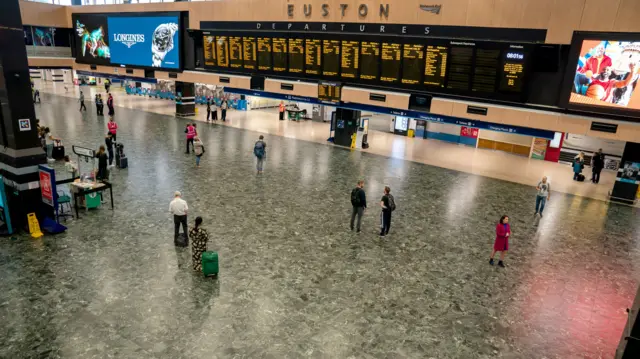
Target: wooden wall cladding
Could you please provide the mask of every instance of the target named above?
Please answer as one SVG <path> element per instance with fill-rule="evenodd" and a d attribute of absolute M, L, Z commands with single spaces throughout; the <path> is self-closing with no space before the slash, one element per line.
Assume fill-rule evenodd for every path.
<path fill-rule="evenodd" d="M 307 0 L 303 1 L 281 0 L 220 0 L 222 1 L 182 2 L 81 6 L 67 7 L 21 0 L 20 5 L 24 24 L 72 28 L 71 14 L 75 12 L 92 13 L 148 12 L 159 11 L 189 11 L 189 28 L 199 29 L 200 21 L 311 21 L 415 24 L 548 29 L 546 43 L 569 44 L 574 30 L 640 32 L 640 23 L 637 19 L 640 12 L 640 0 L 440 0 L 434 3 L 442 5 L 439 14 L 423 11 L 419 7 L 426 2 L 422 0 L 405 0 L 401 2 L 388 0 Z M 380 6 L 389 4 L 388 16 L 380 16 Z M 367 17 L 360 16 L 358 9 L 363 4 L 367 6 Z M 294 5 L 293 16 L 288 16 L 287 5 Z M 305 15 L 304 4 L 311 5 L 310 15 Z M 328 16 L 323 16 L 323 4 L 328 4 Z M 343 17 L 340 4 L 347 4 Z"/>
<path fill-rule="evenodd" d="M 290 95 L 301 96 L 305 97 L 318 98 L 318 83 L 312 83 L 293 81 L 283 81 L 271 79 L 265 79 L 265 85 L 264 90 L 267 92 L 271 92 Z M 285 90 L 281 88 L 281 84 L 293 85 L 293 90 Z"/>
<path fill-rule="evenodd" d="M 89 72 L 100 73 L 108 75 L 123 75 L 134 77 L 144 78 L 144 70 L 140 69 L 133 69 L 133 74 L 127 74 L 125 68 L 97 65 L 95 70 L 92 70 L 90 65 L 74 63 L 73 65 L 73 69 L 79 71 L 84 71 Z"/>
<path fill-rule="evenodd" d="M 39 67 L 50 68 L 63 67 L 74 68 L 75 63 L 75 59 L 70 57 L 68 58 L 41 57 L 28 57 L 28 63 L 29 67 Z"/>
<path fill-rule="evenodd" d="M 177 78 L 168 77 L 170 72 L 160 71 L 155 71 L 155 78 L 157 79 L 177 81 L 213 85 L 218 85 L 244 89 L 250 89 L 250 76 L 225 75 L 210 73 L 187 71 L 177 74 Z M 220 83 L 220 77 L 225 77 L 229 78 L 229 83 Z"/>
<path fill-rule="evenodd" d="M 399 109 L 408 109 L 410 95 L 401 93 L 381 91 L 375 91 L 350 87 L 342 87 L 341 97 L 343 102 L 350 102 L 369 105 Z M 370 99 L 371 94 L 385 95 L 385 101 L 375 101 Z"/>

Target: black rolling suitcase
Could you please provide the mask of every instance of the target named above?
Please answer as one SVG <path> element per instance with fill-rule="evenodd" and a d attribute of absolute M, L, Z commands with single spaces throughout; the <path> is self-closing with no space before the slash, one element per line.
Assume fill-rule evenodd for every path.
<path fill-rule="evenodd" d="M 578 174 L 577 180 L 580 182 L 584 182 L 585 180 L 585 176 L 582 174 Z"/>
<path fill-rule="evenodd" d="M 124 155 L 123 147 L 124 147 L 121 143 L 117 143 L 116 146 L 116 156 L 115 154 L 116 163 L 117 167 L 121 169 L 128 168 L 128 160 L 125 154 Z"/>
<path fill-rule="evenodd" d="M 63 145 L 62 145 L 60 141 L 56 141 L 52 150 L 52 158 L 56 160 L 60 160 L 64 159 L 65 155 L 65 149 Z"/>

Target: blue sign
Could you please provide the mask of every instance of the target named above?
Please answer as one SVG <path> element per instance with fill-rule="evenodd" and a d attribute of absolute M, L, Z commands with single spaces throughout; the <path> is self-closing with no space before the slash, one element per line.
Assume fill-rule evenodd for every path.
<path fill-rule="evenodd" d="M 110 63 L 115 64 L 173 69 L 180 69 L 180 47 L 179 18 L 175 16 L 153 16 L 131 17 L 108 16 L 108 30 L 110 50 Z"/>
<path fill-rule="evenodd" d="M 368 105 L 353 103 L 342 103 L 338 104 L 330 104 L 333 106 L 350 109 L 368 112 L 372 112 L 397 116 L 406 117 L 434 122 L 451 124 L 488 130 L 542 138 L 552 140 L 556 132 L 545 130 L 516 126 L 497 124 L 489 122 L 465 119 L 430 113 L 411 110 L 402 110 L 377 106 Z M 316 98 L 290 95 L 252 90 L 224 87 L 225 92 L 233 93 L 250 96 L 263 97 L 316 104 L 325 104 Z"/>

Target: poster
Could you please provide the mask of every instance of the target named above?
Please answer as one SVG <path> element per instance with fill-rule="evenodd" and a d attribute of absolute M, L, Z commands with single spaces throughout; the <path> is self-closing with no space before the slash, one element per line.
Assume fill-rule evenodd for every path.
<path fill-rule="evenodd" d="M 474 138 L 478 138 L 478 136 L 479 130 L 476 128 L 461 126 L 460 131 L 460 136 Z"/>
<path fill-rule="evenodd" d="M 532 153 L 531 158 L 533 159 L 544 160 L 546 153 L 547 146 L 549 141 L 545 139 L 539 138 L 535 138 L 534 141 Z"/>
<path fill-rule="evenodd" d="M 625 162 L 623 167 L 619 169 L 620 177 L 618 177 L 618 181 L 622 182 L 631 183 L 635 183 L 640 180 L 640 163 L 630 162 Z"/>
<path fill-rule="evenodd" d="M 39 178 L 41 193 L 42 201 L 50 206 L 54 206 L 54 191 L 53 169 L 47 170 L 47 167 L 43 166 L 39 166 Z"/>
<path fill-rule="evenodd" d="M 106 15 L 100 14 L 74 14 L 72 18 L 76 39 L 76 61 L 82 63 L 110 65 L 110 51 L 108 37 L 108 27 Z"/>
<path fill-rule="evenodd" d="M 33 42 L 35 46 L 54 46 L 54 37 L 56 29 L 52 27 L 33 27 Z"/>

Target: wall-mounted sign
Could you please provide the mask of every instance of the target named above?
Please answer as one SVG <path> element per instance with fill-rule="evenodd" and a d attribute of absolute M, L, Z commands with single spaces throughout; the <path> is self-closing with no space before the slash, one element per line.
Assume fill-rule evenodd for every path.
<path fill-rule="evenodd" d="M 30 119 L 19 119 L 19 128 L 21 132 L 24 131 L 30 131 L 31 129 Z"/>
<path fill-rule="evenodd" d="M 322 17 L 327 17 L 333 11 L 340 11 L 341 17 L 345 17 L 349 9 L 349 4 L 341 3 L 338 9 L 333 9 L 330 5 L 325 3 L 320 5 L 320 9 Z M 369 8 L 367 4 L 359 4 L 357 7 L 358 16 L 363 18 L 367 16 L 369 12 Z M 389 14 L 389 4 L 379 4 L 379 16 L 386 18 L 388 18 Z M 304 16 L 308 17 L 312 16 L 314 9 L 311 4 L 304 4 L 302 8 Z M 294 18 L 296 6 L 293 4 L 287 4 L 287 15 Z"/>

